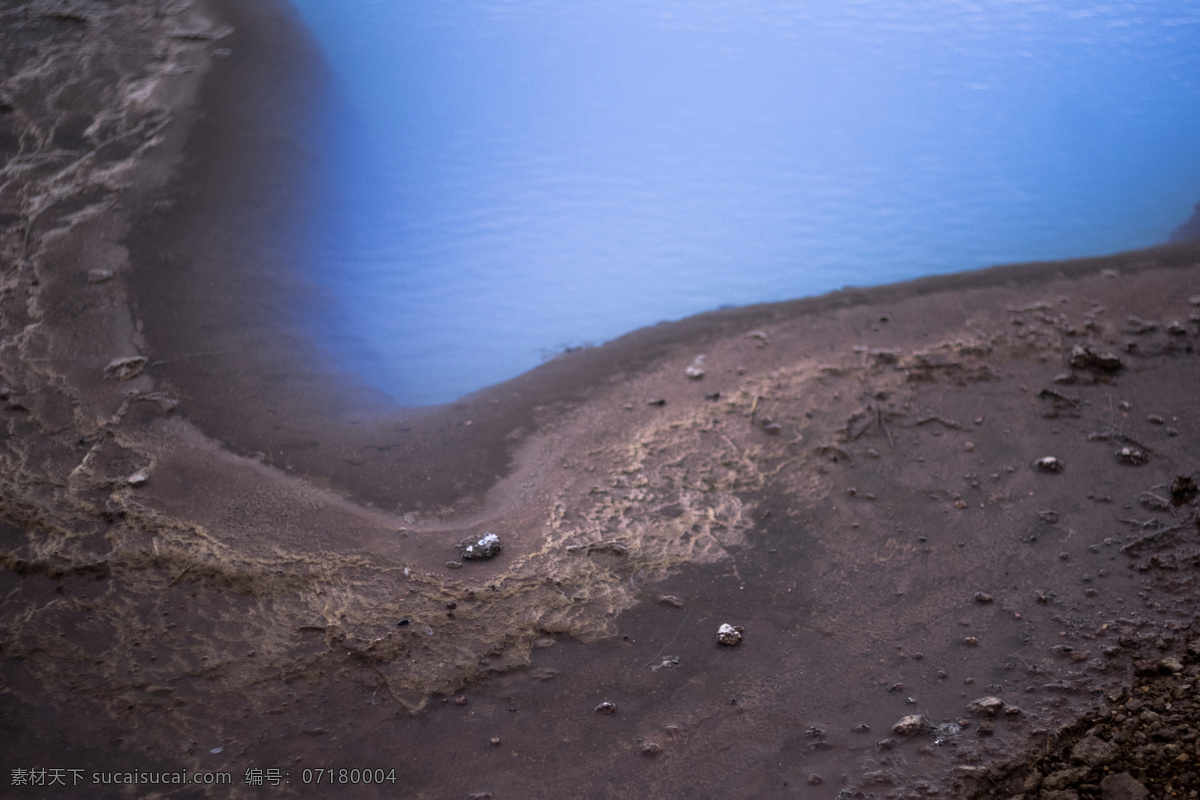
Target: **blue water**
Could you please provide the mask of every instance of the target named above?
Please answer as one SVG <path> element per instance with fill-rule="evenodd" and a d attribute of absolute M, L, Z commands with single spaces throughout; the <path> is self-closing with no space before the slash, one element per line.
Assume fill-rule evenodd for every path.
<path fill-rule="evenodd" d="M 328 58 L 338 86 L 336 139 L 318 157 L 333 189 L 308 270 L 330 299 L 327 312 L 313 319 L 313 334 L 331 358 L 405 404 L 438 404 L 515 375 L 566 347 L 609 340 L 629 330 L 725 305 L 772 301 L 1006 262 L 1100 254 L 1160 243 L 1187 218 L 1200 195 L 1200 6 L 1149 2 L 890 0 L 773 3 L 766 0 L 294 0 Z"/>

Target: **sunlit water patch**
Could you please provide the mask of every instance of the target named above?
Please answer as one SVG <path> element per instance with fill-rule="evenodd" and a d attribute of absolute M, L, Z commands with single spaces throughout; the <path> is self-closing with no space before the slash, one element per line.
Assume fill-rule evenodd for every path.
<path fill-rule="evenodd" d="M 439 403 L 518 374 L 565 347 L 606 341 L 634 328 L 719 307 L 777 300 L 1005 262 L 1098 254 L 1156 244 L 1187 218 L 1200 190 L 1200 10 L 1178 4 L 1065 2 L 967 3 L 952 0 L 821 3 L 709 0 L 504 1 L 294 0 L 329 59 L 339 91 L 335 140 L 318 155 L 332 190 L 309 275 L 331 298 L 327 313 L 313 320 L 313 334 L 335 361 L 406 404 Z"/>

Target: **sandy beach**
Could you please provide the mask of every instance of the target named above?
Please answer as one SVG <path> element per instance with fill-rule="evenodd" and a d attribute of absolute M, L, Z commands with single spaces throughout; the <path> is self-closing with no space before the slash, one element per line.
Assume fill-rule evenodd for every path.
<path fill-rule="evenodd" d="M 761 798 L 906 797 L 1047 798 L 1195 797 L 1200 790 L 1196 479 L 1200 479 L 1200 244 L 1192 240 L 1094 259 L 1014 265 L 701 315 L 566 353 L 530 372 L 443 407 L 398 410 L 320 358 L 300 323 L 324 299 L 292 269 L 323 188 L 303 169 L 320 143 L 328 79 L 310 42 L 281 2 L 0 2 L 0 758 L 2 795 L 17 797 Z M 460 543 L 496 533 L 502 550 L 487 561 L 464 558 Z M 736 647 L 717 644 L 722 623 L 742 628 Z M 182 772 L 216 782 L 161 785 Z"/>

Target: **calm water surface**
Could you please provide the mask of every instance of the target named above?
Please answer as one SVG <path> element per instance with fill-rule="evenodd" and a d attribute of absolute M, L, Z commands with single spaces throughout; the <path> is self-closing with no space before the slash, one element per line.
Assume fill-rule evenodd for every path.
<path fill-rule="evenodd" d="M 770 301 L 1005 262 L 1099 254 L 1160 243 L 1186 219 L 1200 194 L 1200 6 L 1179 3 L 1009 2 L 769 2 L 765 0 L 458 0 L 293 0 L 328 57 L 340 93 L 334 142 L 318 156 L 333 191 L 309 270 L 332 301 L 312 331 L 331 358 L 405 404 L 441 403 L 520 373 L 564 347 L 603 342 L 638 327 L 726 305 Z"/>

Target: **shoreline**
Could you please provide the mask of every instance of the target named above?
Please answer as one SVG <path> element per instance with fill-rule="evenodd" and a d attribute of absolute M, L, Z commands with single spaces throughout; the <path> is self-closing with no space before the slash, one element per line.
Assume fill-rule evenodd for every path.
<path fill-rule="evenodd" d="M 288 221 L 312 211 L 320 190 L 299 180 L 306 145 L 321 134 L 292 124 L 320 102 L 322 76 L 304 39 L 280 35 L 289 16 L 273 3 L 138 8 L 81 2 L 59 15 L 28 10 L 19 39 L 50 54 L 40 74 L 22 72 L 0 122 L 23 131 L 24 152 L 0 160 L 4 267 L 0 474 L 0 708 L 11 769 L 34 763 L 156 764 L 193 771 L 291 765 L 397 766 L 411 796 L 528 796 L 535 774 L 545 796 L 696 796 L 832 795 L 839 790 L 965 792 L 1129 682 L 1135 661 L 1174 656 L 1194 676 L 1195 589 L 1171 568 L 1192 556 L 1172 525 L 1195 523 L 1195 500 L 1154 505 L 1178 476 L 1200 477 L 1200 425 L 1192 390 L 1200 374 L 1200 243 L 1183 243 L 1092 259 L 1007 266 L 699 315 L 568 354 L 445 407 L 393 410 L 322 367 L 289 327 L 288 304 L 320 301 L 286 276 Z M 956 721 L 976 695 L 996 694 L 1022 713 L 972 728 L 878 745 L 903 714 Z M 37 106 L 39 82 L 72 70 L 86 53 L 93 83 L 61 108 Z M 461 563 L 457 542 L 495 530 L 505 547 L 493 561 Z M 743 646 L 717 649 L 712 634 L 725 620 L 746 626 Z M 1107 373 L 1074 349 L 1118 355 L 1122 367 Z M 1058 475 L 1032 467 L 1045 454 L 1067 464 Z M 707 373 L 697 381 L 683 372 L 702 353 Z M 1145 463 L 1122 463 L 1121 447 L 1144 450 Z M 601 699 L 618 704 L 612 717 L 591 713 Z M 274 210 L 253 216 L 227 198 Z M 581 792 L 599 774 L 611 783 Z"/>

